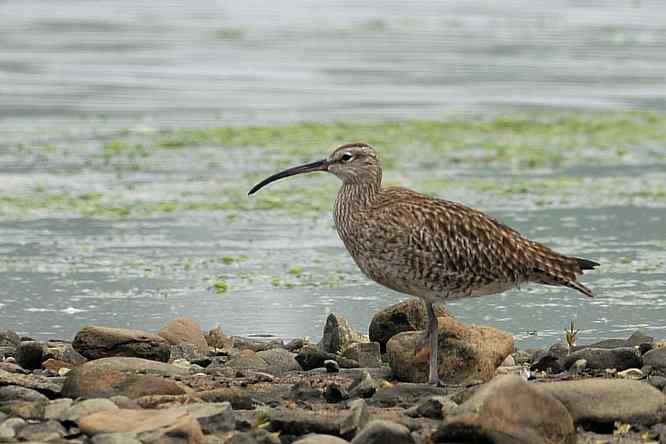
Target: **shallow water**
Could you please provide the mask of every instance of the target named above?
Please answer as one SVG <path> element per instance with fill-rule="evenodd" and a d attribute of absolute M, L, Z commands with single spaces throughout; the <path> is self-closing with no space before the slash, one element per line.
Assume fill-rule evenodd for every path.
<path fill-rule="evenodd" d="M 267 210 L 247 205 L 243 192 L 260 176 L 303 159 L 303 155 L 255 147 L 209 145 L 152 151 L 139 144 L 162 128 L 308 121 L 409 119 L 472 112 L 485 115 L 536 109 L 666 109 L 666 21 L 659 1 L 448 2 L 348 2 L 271 2 L 159 4 L 139 2 L 9 1 L 0 3 L 0 252 L 0 326 L 39 338 L 71 338 L 81 326 L 90 323 L 155 330 L 174 316 L 190 315 L 207 328 L 219 323 L 228 334 L 319 337 L 327 312 L 339 312 L 364 332 L 374 312 L 405 297 L 372 284 L 360 274 L 336 237 L 329 213 L 316 204 L 304 211 L 287 211 L 280 200 L 296 205 L 309 199 L 332 204 L 337 181 L 330 177 L 302 178 L 261 191 Z M 462 320 L 496 326 L 514 334 L 520 347 L 551 344 L 575 318 L 581 341 L 627 336 L 638 327 L 664 338 L 666 264 L 663 253 L 666 242 L 666 139 L 620 144 L 626 154 L 602 156 L 593 147 L 581 157 L 533 167 L 501 159 L 495 164 L 475 161 L 474 152 L 453 164 L 433 150 L 390 150 L 386 179 L 481 208 L 521 231 L 564 252 L 597 260 L 604 266 L 583 278 L 598 296 L 590 300 L 570 290 L 531 286 L 502 295 L 449 303 L 450 310 Z M 139 147 L 117 154 L 115 140 L 137 142 Z M 323 146 L 307 153 L 321 155 L 331 141 L 312 141 Z M 482 154 L 485 145 L 474 138 L 472 145 Z"/>

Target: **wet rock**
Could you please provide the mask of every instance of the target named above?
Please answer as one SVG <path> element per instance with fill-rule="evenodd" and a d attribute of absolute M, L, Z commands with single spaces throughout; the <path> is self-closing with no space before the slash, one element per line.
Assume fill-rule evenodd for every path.
<path fill-rule="evenodd" d="M 513 350 L 513 339 L 512 335 L 491 327 L 466 325 L 448 316 L 439 318 L 439 377 L 445 383 L 451 384 L 482 380 L 487 381 L 493 377 L 497 368 Z M 389 363 L 395 375 L 400 381 L 415 382 L 426 382 L 428 378 L 429 358 L 429 350 L 425 349 L 416 351 L 423 338 L 424 332 L 403 332 L 390 339 L 387 345 Z"/>
<path fill-rule="evenodd" d="M 280 348 L 278 349 L 274 349 L 257 352 L 256 355 L 267 363 L 267 370 L 274 374 L 281 374 L 289 371 L 300 370 L 302 369 L 295 357 L 297 355 L 285 349 Z"/>
<path fill-rule="evenodd" d="M 65 411 L 61 419 L 64 420 L 76 422 L 82 417 L 95 413 L 105 411 L 112 411 L 119 410 L 118 406 L 115 403 L 108 399 L 100 398 L 93 398 L 91 399 L 83 400 L 75 404 Z"/>
<path fill-rule="evenodd" d="M 561 373 L 564 369 L 564 361 L 557 355 L 553 353 L 546 353 L 539 358 L 530 368 L 530 370 L 535 371 L 540 371 L 555 374 Z"/>
<path fill-rule="evenodd" d="M 649 425 L 664 421 L 666 417 L 666 399 L 662 393 L 650 385 L 631 380 L 607 379 L 585 379 L 581 380 L 555 382 L 534 385 L 535 389 L 541 393 L 550 395 L 561 401 L 567 408 L 576 423 L 585 426 L 591 424 L 602 424 L 611 425 L 616 421 Z"/>
<path fill-rule="evenodd" d="M 370 368 L 381 367 L 382 363 L 380 350 L 380 346 L 378 342 L 357 342 L 348 345 L 342 352 L 342 356 L 357 361 L 360 367 Z"/>
<path fill-rule="evenodd" d="M 44 419 L 57 419 L 59 420 L 65 418 L 65 412 L 72 406 L 73 400 L 70 398 L 63 398 L 51 401 L 44 406 Z"/>
<path fill-rule="evenodd" d="M 165 362 L 169 360 L 170 350 L 168 342 L 158 335 L 144 331 L 96 326 L 86 326 L 78 332 L 72 344 L 73 348 L 79 353 L 88 359 L 92 360 L 109 357 L 133 357 Z"/>
<path fill-rule="evenodd" d="M 208 344 L 200 325 L 190 317 L 180 317 L 169 321 L 159 330 L 158 335 L 164 338 L 172 345 L 178 345 L 184 343 L 193 344 L 199 352 L 205 355 L 208 351 Z"/>
<path fill-rule="evenodd" d="M 344 318 L 331 313 L 327 318 L 324 328 L 322 338 L 318 346 L 320 351 L 328 353 L 338 353 L 354 342 L 362 342 L 366 341 L 361 334 L 355 331 Z"/>
<path fill-rule="evenodd" d="M 350 405 L 349 411 L 345 415 L 340 423 L 340 435 L 346 439 L 350 440 L 361 430 L 366 426 L 370 419 L 369 412 L 366 402 L 362 399 L 357 399 L 350 402 L 349 407 Z"/>
<path fill-rule="evenodd" d="M 227 361 L 226 366 L 231 368 L 238 369 L 245 369 L 268 370 L 269 366 L 267 362 L 263 359 L 257 355 L 257 353 L 251 350 L 242 350 L 239 354 L 233 357 Z"/>
<path fill-rule="evenodd" d="M 0 387 L 0 401 L 14 401 L 18 400 L 25 401 L 47 401 L 48 399 L 46 396 L 35 390 L 23 387 L 12 385 Z"/>
<path fill-rule="evenodd" d="M 324 398 L 327 403 L 338 403 L 343 400 L 348 398 L 348 396 L 342 388 L 336 383 L 328 383 L 325 387 L 323 393 Z"/>
<path fill-rule="evenodd" d="M 449 416 L 431 437 L 432 443 L 463 442 L 514 443 L 528 444 L 561 443 L 572 444 L 576 442 L 575 430 L 572 418 L 563 404 L 551 395 L 534 390 L 534 385 L 526 383 L 523 379 L 517 376 L 500 376 L 483 386 Z"/>
<path fill-rule="evenodd" d="M 23 369 L 33 370 L 41 368 L 41 365 L 44 359 L 44 344 L 36 341 L 26 341 L 19 344 L 16 350 L 16 361 Z"/>
<path fill-rule="evenodd" d="M 384 444 L 388 443 L 395 444 L 414 444 L 415 442 L 409 431 L 405 426 L 386 420 L 373 420 L 354 437 L 351 444 Z"/>
<path fill-rule="evenodd" d="M 387 342 L 394 336 L 401 332 L 410 331 L 425 330 L 427 326 L 427 315 L 424 304 L 420 299 L 413 298 L 404 301 L 386 308 L 374 315 L 369 327 L 369 340 L 380 343 L 380 352 L 385 354 Z M 435 312 L 438 317 L 446 316 L 447 313 L 443 305 L 435 305 Z"/>
<path fill-rule="evenodd" d="M 55 397 L 61 392 L 62 388 L 60 384 L 48 378 L 42 376 L 31 374 L 26 375 L 15 373 L 11 373 L 4 370 L 0 370 L 0 386 L 13 385 L 33 389 L 51 398 Z"/>
<path fill-rule="evenodd" d="M 442 396 L 433 396 L 422 401 L 417 405 L 406 410 L 406 414 L 411 417 L 422 417 L 434 419 L 443 419 L 458 406 L 454 401 Z"/>
<path fill-rule="evenodd" d="M 324 365 L 326 369 L 327 373 L 339 373 L 340 369 L 339 364 L 334 360 L 329 360 L 331 359 L 324 361 Z"/>
<path fill-rule="evenodd" d="M 663 376 L 666 376 L 666 348 L 656 348 L 642 355 L 643 365 L 652 367 L 653 371 Z"/>
<path fill-rule="evenodd" d="M 209 347 L 212 347 L 218 349 L 231 350 L 234 346 L 234 341 L 232 337 L 224 335 L 224 334 L 220 326 L 216 326 L 216 327 L 208 331 L 204 336 Z"/>
<path fill-rule="evenodd" d="M 104 433 L 115 433 L 124 432 L 136 433 L 138 440 L 144 443 L 173 442 L 199 444 L 204 437 L 198 422 L 193 416 L 177 409 L 143 410 L 129 410 L 121 409 L 114 411 L 103 411 L 80 418 L 79 425 L 81 432 L 89 436 Z M 180 441 L 173 441 L 176 437 Z"/>
<path fill-rule="evenodd" d="M 27 424 L 25 420 L 20 418 L 10 418 L 3 421 L 0 425 L 0 441 L 11 441 L 15 439 L 18 430 L 22 428 Z"/>
<path fill-rule="evenodd" d="M 33 424 L 29 424 L 21 428 L 16 435 L 19 440 L 26 441 L 49 441 L 64 437 L 66 433 L 66 431 L 62 425 L 58 421 L 50 420 L 46 422 Z"/>
<path fill-rule="evenodd" d="M 322 351 L 302 351 L 296 355 L 296 361 L 298 362 L 302 369 L 308 371 L 317 368 L 325 367 L 325 360 L 333 360 L 337 362 L 341 368 L 355 368 L 359 367 L 358 362 L 354 361 L 350 359 L 338 356 L 334 354 L 321 352 Z"/>
<path fill-rule="evenodd" d="M 137 358 L 118 357 L 120 358 L 105 358 L 88 362 L 74 369 L 67 374 L 63 388 L 63 395 L 72 398 L 96 398 L 100 397 L 104 398 L 116 395 L 122 395 L 134 398 L 141 396 L 155 394 L 181 394 L 185 391 L 171 380 L 162 378 L 157 376 L 169 376 L 188 375 L 188 370 L 168 364 Z"/>
<path fill-rule="evenodd" d="M 564 360 L 564 366 L 566 370 L 575 362 L 580 359 L 585 359 L 587 362 L 587 368 L 595 370 L 601 370 L 611 368 L 621 371 L 630 368 L 642 367 L 640 358 L 636 353 L 633 348 L 615 348 L 611 349 L 597 348 L 586 348 L 572 353 Z"/>
<path fill-rule="evenodd" d="M 235 427 L 235 416 L 231 406 L 227 401 L 222 403 L 203 403 L 189 404 L 172 408 L 172 410 L 188 414 L 195 418 L 199 424 L 203 433 L 207 434 L 232 431 Z"/>
<path fill-rule="evenodd" d="M 311 434 L 303 438 L 298 440 L 293 443 L 296 444 L 348 444 L 348 441 L 335 436 L 330 435 L 318 434 Z"/>
<path fill-rule="evenodd" d="M 9 350 L 17 348 L 20 343 L 20 338 L 17 333 L 11 330 L 4 329 L 0 329 L 0 347 L 5 347 Z M 8 355 L 13 355 L 13 353 L 9 353 Z"/>
<path fill-rule="evenodd" d="M 207 402 L 229 402 L 233 409 L 242 410 L 254 409 L 254 402 L 248 393 L 235 388 L 218 388 L 216 389 L 198 392 L 194 395 Z"/>
<path fill-rule="evenodd" d="M 93 436 L 91 440 L 92 444 L 143 444 L 137 438 L 137 434 L 129 432 L 121 432 L 119 433 L 104 433 Z"/>

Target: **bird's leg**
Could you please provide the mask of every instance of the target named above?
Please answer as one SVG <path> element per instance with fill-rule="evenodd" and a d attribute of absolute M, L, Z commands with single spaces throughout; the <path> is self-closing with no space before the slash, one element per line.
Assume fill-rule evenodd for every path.
<path fill-rule="evenodd" d="M 437 386 L 442 386 L 443 384 L 439 378 L 438 371 L 438 321 L 434 309 L 433 304 L 429 302 L 426 302 L 426 308 L 428 315 L 429 322 L 428 323 L 428 328 L 426 338 L 429 339 L 431 352 L 430 354 L 429 369 L 429 378 L 428 383 Z"/>

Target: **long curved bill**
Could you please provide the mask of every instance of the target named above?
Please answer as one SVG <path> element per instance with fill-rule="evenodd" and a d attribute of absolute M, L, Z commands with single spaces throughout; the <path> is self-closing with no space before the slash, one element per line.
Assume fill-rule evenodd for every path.
<path fill-rule="evenodd" d="M 285 170 L 270 176 L 252 187 L 247 195 L 251 195 L 270 183 L 283 178 L 299 174 L 317 171 L 326 171 L 328 168 L 328 161 L 325 159 L 294 167 Z"/>

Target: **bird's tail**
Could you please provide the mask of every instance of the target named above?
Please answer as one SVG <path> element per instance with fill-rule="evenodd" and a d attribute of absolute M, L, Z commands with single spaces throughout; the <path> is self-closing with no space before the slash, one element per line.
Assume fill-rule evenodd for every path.
<path fill-rule="evenodd" d="M 579 258 L 575 257 L 572 259 L 575 259 L 579 266 L 581 270 L 592 270 L 596 267 L 600 265 L 600 264 L 594 261 L 582 258 Z"/>

